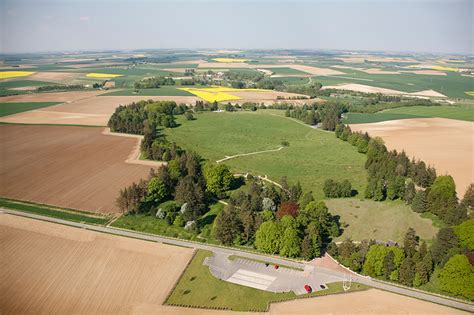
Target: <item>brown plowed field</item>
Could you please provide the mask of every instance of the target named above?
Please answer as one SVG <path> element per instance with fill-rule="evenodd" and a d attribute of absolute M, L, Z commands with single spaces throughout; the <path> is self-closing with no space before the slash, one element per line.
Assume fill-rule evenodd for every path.
<path fill-rule="evenodd" d="M 467 188 L 470 183 L 474 182 L 474 163 L 472 159 L 474 152 L 474 142 L 473 138 L 474 130 L 474 123 L 465 121 L 440 118 L 420 118 L 416 119 L 406 119 L 364 124 L 354 124 L 350 126 L 353 131 L 366 131 L 372 136 L 378 136 L 382 138 L 389 149 L 405 150 L 409 156 L 418 158 L 435 167 L 438 175 L 443 175 L 447 173 L 453 177 L 456 182 L 458 197 L 462 197 Z"/>
<path fill-rule="evenodd" d="M 162 314 L 159 309 L 166 309 L 162 304 L 188 262 L 192 255 L 192 250 L 188 249 L 104 234 L 0 213 L 0 250 L 1 254 L 0 265 L 0 314 L 11 314 L 41 313 L 46 314 L 126 314 L 134 313 L 142 306 L 154 306 L 154 312 Z"/>
<path fill-rule="evenodd" d="M 103 128 L 46 126 L 0 125 L 0 142 L 1 152 L 0 175 L 0 196 L 63 207 L 72 208 L 104 213 L 118 212 L 115 201 L 120 189 L 147 176 L 151 166 L 130 164 L 125 162 L 133 151 L 139 139 L 128 137 L 119 137 L 102 134 Z"/>

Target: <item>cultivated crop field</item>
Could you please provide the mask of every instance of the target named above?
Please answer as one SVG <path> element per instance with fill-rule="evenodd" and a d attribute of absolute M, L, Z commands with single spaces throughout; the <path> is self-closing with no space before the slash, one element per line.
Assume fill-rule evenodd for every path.
<path fill-rule="evenodd" d="M 140 312 L 140 308 L 153 306 L 154 312 L 174 311 L 161 305 L 192 255 L 192 250 L 188 249 L 93 232 L 51 223 L 4 214 L 0 214 L 0 250 L 2 254 L 2 267 L 0 271 L 2 297 L 0 301 L 0 310 L 4 313 L 22 314 L 27 313 L 92 314 L 119 314 Z"/>
<path fill-rule="evenodd" d="M 150 166 L 130 164 L 125 162 L 139 141 L 135 138 L 102 135 L 103 128 L 46 126 L 0 125 L 0 142 L 2 146 L 2 162 L 0 166 L 0 172 L 2 176 L 2 184 L 0 188 L 0 196 L 4 197 L 69 208 L 104 213 L 118 212 L 115 201 L 120 189 L 147 176 L 149 172 Z"/>
<path fill-rule="evenodd" d="M 358 153 L 354 147 L 337 139 L 333 133 L 314 129 L 290 119 L 280 116 L 282 111 L 260 110 L 256 112 L 224 113 L 205 113 L 197 115 L 197 119 L 193 121 L 179 121 L 183 124 L 177 128 L 165 130 L 169 140 L 174 141 L 179 145 L 197 152 L 204 157 L 214 161 L 230 156 L 258 151 L 278 149 L 285 140 L 290 144 L 279 151 L 239 157 L 225 161 L 235 172 L 244 173 L 250 172 L 255 175 L 267 175 L 271 179 L 279 182 L 282 176 L 287 176 L 290 183 L 300 181 L 304 190 L 312 190 L 316 198 L 323 198 L 322 186 L 325 180 L 331 178 L 339 180 L 348 179 L 357 190 L 361 191 L 365 186 L 367 176 L 364 167 L 365 155 Z"/>
<path fill-rule="evenodd" d="M 418 118 L 416 119 L 407 119 L 365 124 L 354 124 L 350 125 L 353 131 L 367 131 L 370 135 L 381 137 L 384 141 L 389 149 L 405 150 L 410 157 L 418 158 L 435 167 L 439 175 L 447 173 L 452 176 L 456 182 L 458 197 L 462 197 L 469 184 L 473 182 L 474 176 L 474 166 L 472 162 L 472 157 L 474 153 L 474 145 L 472 136 L 474 128 L 473 122 L 439 118 Z"/>

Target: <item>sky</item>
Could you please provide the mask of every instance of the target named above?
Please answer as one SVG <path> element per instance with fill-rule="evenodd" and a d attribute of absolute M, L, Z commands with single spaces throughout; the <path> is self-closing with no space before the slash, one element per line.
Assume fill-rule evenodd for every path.
<path fill-rule="evenodd" d="M 200 49 L 205 48 L 260 49 L 313 49 L 444 53 L 474 54 L 474 0 L 404 0 L 394 1 L 384 0 L 346 1 L 274 0 L 137 0 L 0 0 L 0 53 L 62 51 L 81 51 L 180 48 Z"/>

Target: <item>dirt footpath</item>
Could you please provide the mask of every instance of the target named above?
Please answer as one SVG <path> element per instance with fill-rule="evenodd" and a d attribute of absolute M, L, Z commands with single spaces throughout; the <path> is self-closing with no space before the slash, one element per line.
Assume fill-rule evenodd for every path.
<path fill-rule="evenodd" d="M 448 174 L 452 176 L 456 182 L 458 197 L 461 198 L 470 183 L 474 182 L 474 164 L 473 160 L 474 152 L 474 123 L 470 122 L 440 118 L 422 118 L 418 119 L 407 119 L 365 124 L 352 124 L 350 126 L 353 131 L 366 131 L 372 136 L 378 136 L 382 138 L 389 149 L 405 150 L 409 156 L 421 159 L 426 163 L 435 166 L 438 175 Z"/>

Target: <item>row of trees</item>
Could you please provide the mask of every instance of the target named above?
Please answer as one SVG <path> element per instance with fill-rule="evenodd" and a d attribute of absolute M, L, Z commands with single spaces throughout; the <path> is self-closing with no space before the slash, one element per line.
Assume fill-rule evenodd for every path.
<path fill-rule="evenodd" d="M 280 107 L 286 107 L 285 116 L 293 118 L 300 120 L 305 123 L 311 125 L 316 125 L 321 123 L 321 129 L 327 130 L 334 131 L 339 123 L 341 116 L 345 109 L 344 107 L 336 103 L 326 103 L 323 105 L 319 105 L 315 103 L 311 105 L 304 105 L 301 107 L 291 108 L 287 104 Z M 278 107 L 277 105 L 272 108 Z"/>
<path fill-rule="evenodd" d="M 440 229 L 435 238 L 432 245 L 429 249 L 425 241 L 421 242 L 415 231 L 411 227 L 405 235 L 402 247 L 395 244 L 378 244 L 373 240 L 364 240 L 357 244 L 348 239 L 338 245 L 331 243 L 328 248 L 328 252 L 346 266 L 355 271 L 369 276 L 399 283 L 408 286 L 426 288 L 423 286 L 431 282 L 431 286 L 439 286 L 439 289 L 457 296 L 474 300 L 474 293 L 471 288 L 474 281 L 474 268 L 471 263 L 474 259 L 472 252 L 474 248 L 474 240 L 472 232 L 474 228 L 474 218 L 457 226 Z"/>
<path fill-rule="evenodd" d="M 167 85 L 175 85 L 175 81 L 170 77 L 158 76 L 154 77 L 152 77 L 143 79 L 134 83 L 134 88 L 136 89 L 140 89 L 159 88 L 160 86 Z"/>
<path fill-rule="evenodd" d="M 36 89 L 36 91 L 40 92 L 53 91 L 61 91 L 78 90 L 83 89 L 86 87 L 82 84 L 75 84 L 71 85 L 51 85 L 41 86 Z"/>
<path fill-rule="evenodd" d="M 422 160 L 410 160 L 404 151 L 399 152 L 395 150 L 389 151 L 380 138 L 373 139 L 366 133 L 352 132 L 348 125 L 337 125 L 335 132 L 336 137 L 348 142 L 357 147 L 358 151 L 367 155 L 367 160 L 365 166 L 368 172 L 368 182 L 365 192 L 365 197 L 379 201 L 387 199 L 391 200 L 400 199 L 411 205 L 416 212 L 430 212 L 436 215 L 446 223 L 451 225 L 460 223 L 467 218 L 467 211 L 465 203 L 458 203 L 455 184 L 451 176 L 437 176 L 434 168 L 426 165 Z"/>

